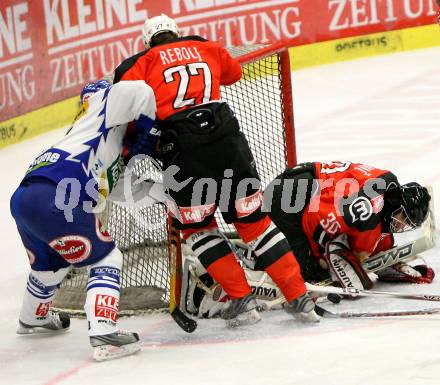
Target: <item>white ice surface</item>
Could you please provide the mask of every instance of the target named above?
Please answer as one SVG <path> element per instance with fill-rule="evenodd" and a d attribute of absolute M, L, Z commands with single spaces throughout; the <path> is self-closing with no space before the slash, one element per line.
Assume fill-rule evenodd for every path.
<path fill-rule="evenodd" d="M 347 385 L 440 384 L 440 315 L 397 318 L 338 320 L 323 320 L 319 325 L 307 326 L 298 324 L 281 311 L 264 313 L 262 323 L 238 330 L 227 330 L 221 320 L 200 320 L 196 333 L 186 334 L 165 314 L 121 319 L 121 327 L 140 332 L 144 349 L 137 355 L 115 361 L 97 364 L 91 361 L 85 320 L 73 319 L 71 331 L 64 335 L 47 338 L 25 338 L 15 335 L 17 316 L 28 270 L 27 259 L 9 212 L 9 199 L 34 155 L 61 136 L 64 131 L 58 130 L 0 151 L 0 161 L 4 175 L 0 198 L 1 209 L 0 240 L 2 267 L 0 273 L 0 384 L 141 384 L 162 385 L 175 384 L 252 385 L 256 384 Z M 440 47 L 322 66 L 295 72 L 293 77 L 295 116 L 299 161 L 330 160 L 358 161 L 392 170 L 404 182 L 415 180 L 434 186 L 437 205 L 437 227 L 440 219 Z M 437 307 L 433 302 L 385 300 L 369 298 L 335 306 L 332 310 L 384 310 Z M 422 286 L 408 285 L 391 286 L 379 285 L 375 289 L 414 292 L 440 293 L 440 277 L 431 285 Z M 423 255 L 436 270 L 440 271 L 439 250 L 439 246 Z"/>

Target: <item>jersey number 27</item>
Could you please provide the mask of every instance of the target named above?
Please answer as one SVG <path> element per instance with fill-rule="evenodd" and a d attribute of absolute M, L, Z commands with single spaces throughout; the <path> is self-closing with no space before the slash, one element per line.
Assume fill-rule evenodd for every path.
<path fill-rule="evenodd" d="M 170 83 L 178 80 L 179 82 L 177 94 L 174 100 L 173 107 L 175 109 L 179 109 L 186 106 L 190 106 L 195 104 L 195 98 L 186 98 L 188 90 L 191 85 L 191 80 L 195 77 L 199 77 L 203 72 L 204 84 L 204 90 L 202 103 L 206 103 L 210 101 L 211 96 L 212 74 L 207 64 L 203 62 L 197 62 L 195 63 L 190 63 L 186 65 L 180 65 L 166 69 L 163 74 L 166 83 Z"/>

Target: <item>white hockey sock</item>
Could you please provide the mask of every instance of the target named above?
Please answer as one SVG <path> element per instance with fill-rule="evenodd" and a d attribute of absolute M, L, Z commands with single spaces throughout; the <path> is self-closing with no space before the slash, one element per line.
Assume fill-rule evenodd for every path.
<path fill-rule="evenodd" d="M 87 287 L 87 295 L 84 307 L 89 325 L 89 336 L 103 335 L 112 333 L 118 330 L 117 325 L 117 321 L 120 292 L 120 273 L 122 265 L 122 254 L 119 249 L 115 248 L 105 258 L 89 267 L 89 277 Z"/>
<path fill-rule="evenodd" d="M 57 288 L 67 273 L 71 269 L 69 267 L 58 270 L 57 272 L 47 271 L 37 271 L 31 270 L 28 279 L 22 305 L 19 317 L 20 321 L 28 325 L 37 326 L 45 324 L 47 320 L 48 313 L 52 304 L 52 300 L 55 294 Z"/>

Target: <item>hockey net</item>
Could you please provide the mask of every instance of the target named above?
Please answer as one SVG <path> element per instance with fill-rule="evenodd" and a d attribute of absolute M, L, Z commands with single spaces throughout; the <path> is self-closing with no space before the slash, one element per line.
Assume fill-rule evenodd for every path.
<path fill-rule="evenodd" d="M 234 47 L 229 49 L 232 55 L 241 62 L 243 70 L 243 78 L 232 86 L 222 88 L 222 99 L 228 102 L 234 111 L 250 144 L 264 187 L 288 166 L 295 164 L 296 159 L 291 88 L 291 74 L 288 50 L 282 44 L 268 46 Z M 123 254 L 123 263 L 121 287 L 120 315 L 163 309 L 168 306 L 169 292 L 168 241 L 166 208 L 162 204 L 141 208 L 129 208 L 108 203 L 101 219 Z M 87 268 L 72 269 L 62 284 L 55 299 L 54 307 L 76 314 L 82 314 L 85 300 L 88 275 Z M 157 177 L 158 170 L 145 159 L 136 164 L 136 174 Z M 218 217 L 220 224 L 225 232 L 233 232 L 233 227 L 228 226 Z"/>

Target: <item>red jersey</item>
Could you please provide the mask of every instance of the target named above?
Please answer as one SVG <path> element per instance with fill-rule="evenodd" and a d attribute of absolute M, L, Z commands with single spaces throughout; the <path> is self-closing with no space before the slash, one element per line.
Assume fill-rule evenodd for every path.
<path fill-rule="evenodd" d="M 319 181 L 320 193 L 313 195 L 309 203 L 304 209 L 302 219 L 302 226 L 311 246 L 314 255 L 318 256 L 324 253 L 326 243 L 343 233 L 347 234 L 351 249 L 356 253 L 364 253 L 369 255 L 376 251 L 380 241 L 382 246 L 391 247 L 393 242 L 392 234 L 382 235 L 382 211 L 385 191 L 390 187 L 399 185 L 396 176 L 388 171 L 357 163 L 343 162 L 320 163 L 316 161 L 315 166 L 316 179 Z"/>
<path fill-rule="evenodd" d="M 145 80 L 147 84 L 151 86 L 155 93 L 157 109 L 156 115 L 158 119 L 163 120 L 176 113 L 192 106 L 220 100 L 220 86 L 233 84 L 241 78 L 242 72 L 240 63 L 232 58 L 228 51 L 217 43 L 208 41 L 198 36 L 173 39 L 172 42 L 154 47 L 133 59 L 130 66 L 120 78 L 124 80 Z"/>

